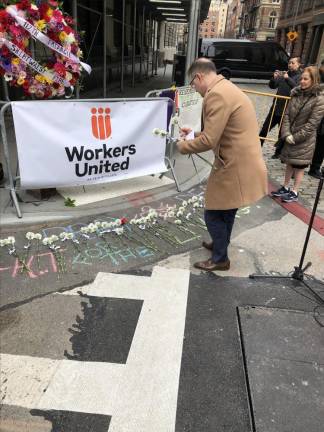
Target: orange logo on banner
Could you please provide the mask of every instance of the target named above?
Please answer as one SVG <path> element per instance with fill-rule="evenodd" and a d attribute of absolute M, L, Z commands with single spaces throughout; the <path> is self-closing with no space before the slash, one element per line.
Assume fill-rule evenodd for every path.
<path fill-rule="evenodd" d="M 92 108 L 91 111 L 92 115 L 91 118 L 92 132 L 94 137 L 98 139 L 103 140 L 109 138 L 111 134 L 111 123 L 110 112 L 111 112 L 110 108 L 102 109 L 104 108 Z"/>

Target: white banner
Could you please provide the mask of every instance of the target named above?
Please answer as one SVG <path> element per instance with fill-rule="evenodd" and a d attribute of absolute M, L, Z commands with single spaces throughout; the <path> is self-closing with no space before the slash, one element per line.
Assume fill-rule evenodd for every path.
<path fill-rule="evenodd" d="M 177 88 L 178 94 L 179 122 L 181 127 L 187 126 L 192 128 L 196 132 L 200 132 L 201 130 L 202 103 L 203 99 L 198 92 L 189 86 L 181 87 Z"/>
<path fill-rule="evenodd" d="M 166 171 L 164 160 L 166 143 L 165 139 L 153 137 L 152 129 L 157 128 L 166 129 L 167 120 L 167 100 L 158 100 L 142 101 L 104 102 L 97 101 L 89 102 L 75 101 L 71 102 L 41 101 L 12 102 L 12 106 L 18 153 L 21 182 L 23 188 L 59 187 L 85 185 L 110 182 Z"/>

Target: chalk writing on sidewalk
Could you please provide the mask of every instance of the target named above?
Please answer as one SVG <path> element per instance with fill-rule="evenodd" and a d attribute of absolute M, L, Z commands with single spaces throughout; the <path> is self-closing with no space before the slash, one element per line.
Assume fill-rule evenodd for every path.
<path fill-rule="evenodd" d="M 132 247 L 127 247 L 123 248 L 109 245 L 104 242 L 97 242 L 96 244 L 84 249 L 83 251 L 75 255 L 72 260 L 72 265 L 81 264 L 86 265 L 90 265 L 94 262 L 105 261 L 109 261 L 112 265 L 117 266 L 135 259 L 143 259 L 154 256 L 155 254 L 153 250 L 151 250 L 144 246 Z"/>
<path fill-rule="evenodd" d="M 55 258 L 52 252 L 48 252 L 44 253 L 40 253 L 35 255 L 31 255 L 28 259 L 26 264 L 29 271 L 24 272 L 29 278 L 34 279 L 45 275 L 49 273 L 57 273 L 58 270 Z M 20 263 L 18 259 L 16 258 L 12 266 L 4 267 L 0 267 L 0 272 L 8 271 L 12 278 L 16 278 L 18 275 L 22 274 L 23 267 Z"/>

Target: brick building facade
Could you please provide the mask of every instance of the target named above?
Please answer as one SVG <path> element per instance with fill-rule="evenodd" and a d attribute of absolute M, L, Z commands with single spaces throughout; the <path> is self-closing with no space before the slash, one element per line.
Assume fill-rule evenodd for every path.
<path fill-rule="evenodd" d="M 248 38 L 254 40 L 273 40 L 276 36 L 276 29 L 279 17 L 280 11 L 281 0 L 242 0 L 243 5 L 241 19 L 240 37 Z"/>
<path fill-rule="evenodd" d="M 213 38 L 224 37 L 227 15 L 228 5 L 232 0 L 211 0 L 209 11 L 207 18 L 200 24 L 199 31 L 199 38 Z"/>
<path fill-rule="evenodd" d="M 290 55 L 300 56 L 304 64 L 317 64 L 324 59 L 324 0 L 282 0 L 282 4 L 280 17 L 277 28 L 277 39 Z M 298 33 L 298 37 L 294 42 L 290 42 L 287 38 L 287 33 L 291 30 L 296 30 Z"/>
<path fill-rule="evenodd" d="M 226 24 L 224 36 L 227 38 L 237 38 L 239 37 L 240 29 L 240 24 L 242 12 L 242 1 L 240 0 L 233 0 L 231 1 L 233 2 L 229 3 L 228 8 Z"/>

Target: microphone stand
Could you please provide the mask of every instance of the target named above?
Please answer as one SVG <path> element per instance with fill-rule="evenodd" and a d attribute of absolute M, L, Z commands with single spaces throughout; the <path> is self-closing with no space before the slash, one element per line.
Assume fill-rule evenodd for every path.
<path fill-rule="evenodd" d="M 324 178 L 324 166 L 321 172 L 321 178 L 320 178 L 316 195 L 310 219 L 306 236 L 304 243 L 302 252 L 298 266 L 295 266 L 291 274 L 287 275 L 280 275 L 258 274 L 250 274 L 249 278 L 253 279 L 266 278 L 289 279 L 297 280 L 303 283 L 312 293 L 320 303 L 324 303 L 324 299 L 310 287 L 304 282 L 305 272 L 313 263 L 309 262 L 304 266 L 304 262 L 309 240 L 319 200 L 321 192 L 323 188 Z M 321 285 L 324 282 L 318 281 Z"/>

